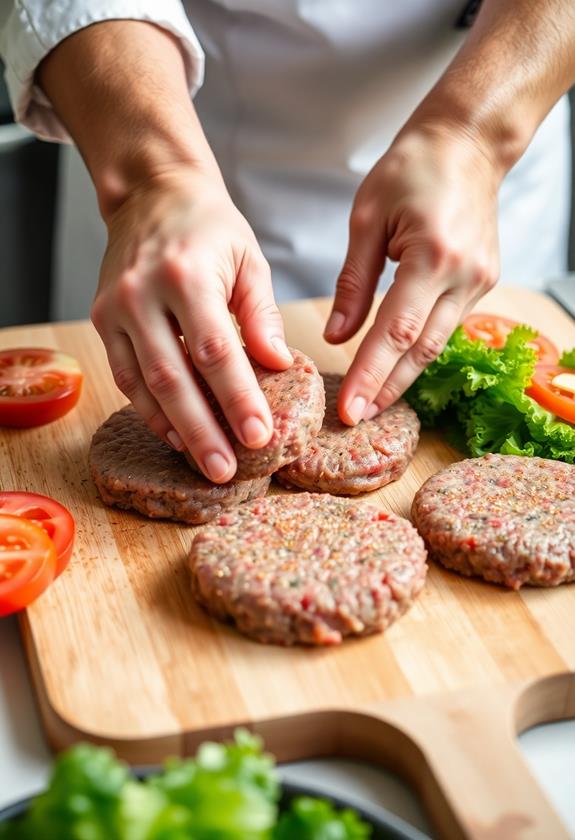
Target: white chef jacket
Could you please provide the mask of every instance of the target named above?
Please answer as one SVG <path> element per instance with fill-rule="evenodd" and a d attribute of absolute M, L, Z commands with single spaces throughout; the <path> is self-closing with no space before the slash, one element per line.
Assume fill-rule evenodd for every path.
<path fill-rule="evenodd" d="M 117 17 L 151 21 L 177 36 L 185 62 L 190 91 L 234 202 L 248 218 L 271 265 L 277 299 L 331 294 L 346 251 L 349 214 L 356 189 L 375 161 L 385 152 L 395 134 L 456 53 L 465 35 L 454 27 L 465 0 L 195 0 L 49 0 L 0 0 L 0 51 L 6 64 L 6 78 L 17 119 L 42 137 L 64 141 L 70 138 L 34 81 L 34 72 L 42 58 L 64 38 L 91 23 Z M 503 282 L 538 287 L 544 279 L 565 271 L 570 199 L 570 155 L 568 103 L 563 98 L 542 124 L 524 156 L 506 177 L 500 195 L 500 232 Z M 382 283 L 390 283 L 394 265 L 387 265 Z"/>

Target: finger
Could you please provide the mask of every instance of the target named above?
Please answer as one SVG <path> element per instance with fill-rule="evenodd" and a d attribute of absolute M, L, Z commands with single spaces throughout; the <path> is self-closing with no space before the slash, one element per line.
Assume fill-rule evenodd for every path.
<path fill-rule="evenodd" d="M 230 306 L 237 319 L 246 347 L 255 359 L 264 366 L 276 370 L 286 370 L 293 362 L 293 358 L 286 344 L 282 318 L 274 298 L 270 269 L 266 259 L 250 254 L 244 260 L 238 273 L 235 287 Z"/>
<path fill-rule="evenodd" d="M 204 284 L 203 290 L 199 292 L 193 306 L 180 303 L 175 312 L 183 332 L 193 365 L 206 380 L 237 438 L 248 447 L 257 448 L 264 446 L 269 440 L 273 432 L 273 422 L 268 404 L 259 386 L 254 372 L 232 322 L 224 297 L 213 289 L 207 292 Z"/>
<path fill-rule="evenodd" d="M 338 398 L 338 413 L 343 422 L 354 425 L 364 417 L 365 411 L 380 391 L 398 361 L 417 341 L 438 297 L 444 290 L 443 285 L 439 286 L 422 266 L 406 259 L 397 269 L 395 279 L 380 306 L 374 323 L 366 335 L 342 384 Z"/>
<path fill-rule="evenodd" d="M 163 439 L 177 450 L 182 450 L 184 445 L 159 405 L 148 389 L 143 379 L 133 347 L 129 338 L 125 333 L 115 332 L 103 337 L 110 366 L 114 380 L 117 386 L 130 401 L 151 430 L 159 437 Z"/>
<path fill-rule="evenodd" d="M 364 322 L 370 310 L 377 284 L 385 263 L 385 241 L 372 211 L 365 205 L 357 205 L 353 210 L 350 218 L 348 250 L 343 267 L 337 280 L 334 303 L 324 331 L 324 338 L 331 343 L 341 343 L 354 335 Z"/>
<path fill-rule="evenodd" d="M 182 343 L 174 336 L 167 319 L 160 317 L 150 317 L 146 326 L 139 325 L 130 335 L 141 372 L 148 389 L 181 439 L 185 448 L 189 451 L 204 474 L 215 483 L 224 483 L 232 478 L 237 466 L 235 456 L 230 444 L 215 418 L 195 379 Z"/>
<path fill-rule="evenodd" d="M 365 411 L 364 419 L 370 419 L 393 404 L 415 380 L 423 370 L 442 352 L 449 337 L 463 316 L 464 308 L 461 296 L 446 293 L 437 300 L 415 344 L 399 360 L 372 403 Z"/>

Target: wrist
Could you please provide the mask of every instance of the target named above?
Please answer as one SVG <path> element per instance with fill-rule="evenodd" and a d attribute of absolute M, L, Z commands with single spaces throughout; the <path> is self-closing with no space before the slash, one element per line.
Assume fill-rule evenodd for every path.
<path fill-rule="evenodd" d="M 129 196 L 140 188 L 156 180 L 175 175 L 179 172 L 220 181 L 221 175 L 205 138 L 195 130 L 198 126 L 163 126 L 150 125 L 123 141 L 118 139 L 119 154 L 96 154 L 88 164 L 95 187 L 102 216 L 106 223 L 124 203 Z"/>
<path fill-rule="evenodd" d="M 135 20 L 106 20 L 81 29 L 61 42 L 46 57 L 38 68 L 36 79 L 79 148 L 94 182 L 105 222 L 138 186 L 167 170 L 183 166 L 218 173 L 218 169 L 190 99 L 184 64 L 177 40 L 168 32 L 151 23 Z"/>
<path fill-rule="evenodd" d="M 406 127 L 419 129 L 447 139 L 454 139 L 472 148 L 486 159 L 497 178 L 501 180 L 519 159 L 527 147 L 536 128 L 518 108 L 504 107 L 488 98 L 471 96 L 468 90 L 460 91 L 457 85 L 451 87 L 448 81 L 441 80 L 415 111 Z"/>

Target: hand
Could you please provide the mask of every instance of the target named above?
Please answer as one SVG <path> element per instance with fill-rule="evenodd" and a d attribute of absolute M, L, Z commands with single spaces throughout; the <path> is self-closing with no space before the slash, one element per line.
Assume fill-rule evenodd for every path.
<path fill-rule="evenodd" d="M 188 449 L 207 477 L 218 483 L 231 479 L 236 469 L 235 454 L 195 381 L 194 370 L 207 380 L 238 439 L 252 449 L 268 443 L 273 430 L 269 409 L 235 329 L 230 313 L 235 315 L 248 351 L 262 364 L 273 369 L 285 369 L 293 362 L 284 340 L 282 321 L 273 297 L 269 267 L 246 220 L 234 206 L 223 184 L 215 176 L 184 165 L 150 178 L 135 189 L 107 221 L 109 238 L 97 293 L 92 310 L 92 319 L 104 342 L 116 384 L 131 401 L 153 431 L 179 450 Z"/>
<path fill-rule="evenodd" d="M 499 272 L 497 221 L 497 193 L 501 176 L 480 147 L 466 134 L 428 128 L 406 128 L 365 178 L 356 195 L 350 221 L 350 238 L 347 256 L 338 283 L 332 312 L 324 336 L 332 343 L 341 343 L 355 334 L 366 318 L 387 256 L 398 263 L 394 281 L 383 300 L 374 323 L 363 340 L 342 385 L 337 405 L 341 419 L 350 425 L 372 417 L 396 401 L 421 372 L 441 352 L 452 331 L 481 296 L 494 286 Z"/>

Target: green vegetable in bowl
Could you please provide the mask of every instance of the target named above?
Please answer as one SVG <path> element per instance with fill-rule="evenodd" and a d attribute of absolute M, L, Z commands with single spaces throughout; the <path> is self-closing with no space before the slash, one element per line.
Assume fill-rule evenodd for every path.
<path fill-rule="evenodd" d="M 273 840 L 331 840 L 367 840 L 371 835 L 371 830 L 358 816 L 351 808 L 337 812 L 331 803 L 325 800 L 309 797 L 298 797 L 293 803 L 289 812 L 281 816 L 273 835 Z"/>
<path fill-rule="evenodd" d="M 0 826 L 0 840 L 287 840 L 362 840 L 371 836 L 371 828 L 350 809 L 337 813 L 330 804 L 321 800 L 302 798 L 294 801 L 292 808 L 278 821 L 278 803 L 281 791 L 273 757 L 263 752 L 261 739 L 244 730 L 237 730 L 233 743 L 203 743 L 194 759 L 170 759 L 163 771 L 141 782 L 133 779 L 127 767 L 109 750 L 86 744 L 77 745 L 58 757 L 47 791 L 34 799 L 27 813 L 21 820 Z"/>

